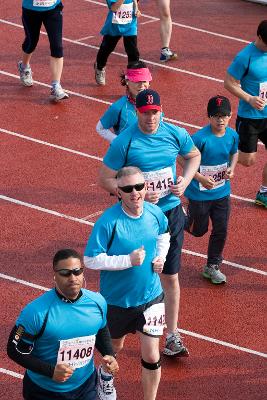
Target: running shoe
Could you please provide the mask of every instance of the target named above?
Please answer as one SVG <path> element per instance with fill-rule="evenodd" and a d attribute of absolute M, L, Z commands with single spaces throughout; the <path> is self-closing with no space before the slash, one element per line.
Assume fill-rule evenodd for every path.
<path fill-rule="evenodd" d="M 177 58 L 177 54 L 169 49 L 170 48 L 163 48 L 162 50 L 161 48 L 160 60 L 161 62 L 165 62 L 173 60 L 176 60 Z"/>
<path fill-rule="evenodd" d="M 182 339 L 179 332 L 178 333 L 178 329 L 176 329 L 176 331 L 167 335 L 165 345 L 163 352 L 164 355 L 172 357 L 185 357 L 189 356 L 189 352 L 187 348 L 183 345 Z"/>
<path fill-rule="evenodd" d="M 64 99 L 68 99 L 69 97 L 69 95 L 65 92 L 61 86 L 62 85 L 56 85 L 55 87 L 51 86 L 50 100 L 57 102 L 62 100 Z"/>
<path fill-rule="evenodd" d="M 267 192 L 258 192 L 256 196 L 255 203 L 255 204 L 263 206 L 266 208 L 267 208 Z"/>
<path fill-rule="evenodd" d="M 205 278 L 210 279 L 213 284 L 219 284 L 226 283 L 226 277 L 219 269 L 219 265 L 215 264 L 211 264 L 205 266 L 202 274 Z"/>
<path fill-rule="evenodd" d="M 101 69 L 99 69 L 98 70 L 97 65 L 95 62 L 94 66 L 95 74 L 95 80 L 98 85 L 103 86 L 106 84 L 106 73 L 105 68 Z"/>
<path fill-rule="evenodd" d="M 100 400 L 116 400 L 117 396 L 116 394 L 116 390 L 113 383 L 114 380 L 112 375 L 108 373 L 104 372 L 102 366 L 99 366 L 98 370 L 97 393 Z"/>
<path fill-rule="evenodd" d="M 18 67 L 18 71 L 20 76 L 20 80 L 24 86 L 25 86 L 29 87 L 33 85 L 32 72 L 30 66 L 26 68 L 23 68 L 23 64 L 22 61 L 19 61 L 17 65 Z"/>

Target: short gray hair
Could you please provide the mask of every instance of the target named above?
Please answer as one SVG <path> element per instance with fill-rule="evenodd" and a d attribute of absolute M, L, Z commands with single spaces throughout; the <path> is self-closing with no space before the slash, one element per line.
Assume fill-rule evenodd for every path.
<path fill-rule="evenodd" d="M 143 176 L 143 174 L 141 170 L 137 167 L 133 166 L 126 166 L 128 167 L 124 167 L 117 171 L 116 178 L 119 179 L 126 176 L 131 176 L 137 174 Z"/>

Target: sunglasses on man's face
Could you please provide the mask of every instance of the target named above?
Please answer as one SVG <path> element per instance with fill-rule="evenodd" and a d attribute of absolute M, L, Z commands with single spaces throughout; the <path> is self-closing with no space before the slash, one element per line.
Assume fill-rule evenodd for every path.
<path fill-rule="evenodd" d="M 141 183 L 133 185 L 121 186 L 123 187 L 119 186 L 118 188 L 124 192 L 127 193 L 131 193 L 133 190 L 134 188 L 136 191 L 140 191 L 143 190 L 145 186 L 145 182 L 143 183 Z"/>
<path fill-rule="evenodd" d="M 54 271 L 60 275 L 60 276 L 65 277 L 69 277 L 73 274 L 74 276 L 78 276 L 82 274 L 84 269 L 85 268 L 78 268 L 74 269 L 64 269 L 56 270 Z"/>

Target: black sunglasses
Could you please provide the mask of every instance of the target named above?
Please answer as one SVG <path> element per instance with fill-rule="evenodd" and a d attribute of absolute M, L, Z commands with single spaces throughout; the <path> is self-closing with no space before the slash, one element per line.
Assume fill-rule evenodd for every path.
<path fill-rule="evenodd" d="M 136 191 L 140 191 L 143 190 L 145 186 L 145 182 L 143 183 L 141 183 L 133 185 L 124 186 L 120 187 L 121 186 L 117 187 L 124 192 L 127 193 L 131 193 L 133 190 L 134 188 Z"/>
<path fill-rule="evenodd" d="M 78 276 L 82 274 L 84 269 L 85 268 L 78 268 L 74 269 L 64 269 L 56 270 L 54 271 L 60 275 L 60 276 L 65 277 L 69 277 L 73 274 L 74 276 Z"/>

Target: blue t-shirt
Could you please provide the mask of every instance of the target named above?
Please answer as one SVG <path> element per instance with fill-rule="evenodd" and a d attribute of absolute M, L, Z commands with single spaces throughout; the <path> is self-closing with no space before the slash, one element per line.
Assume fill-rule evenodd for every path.
<path fill-rule="evenodd" d="M 40 11 L 40 12 L 49 10 L 54 9 L 57 5 L 61 3 L 61 0 L 22 0 L 22 7 L 28 9 L 36 11 Z"/>
<path fill-rule="evenodd" d="M 55 366 L 57 362 L 58 352 L 61 361 L 68 363 L 69 357 L 74 355 L 66 350 L 63 354 L 64 349 L 59 350 L 61 340 L 86 337 L 97 334 L 106 324 L 106 316 L 107 306 L 105 300 L 99 293 L 95 293 L 82 288 L 82 295 L 79 299 L 72 303 L 66 303 L 56 294 L 55 289 L 52 289 L 30 303 L 24 308 L 16 322 L 16 325 L 22 325 L 27 333 L 31 335 L 35 335 L 40 332 L 48 310 L 48 318 L 44 332 L 40 338 L 36 340 L 31 354 L 35 357 Z M 88 379 L 95 369 L 92 357 L 90 361 L 87 365 L 80 368 L 76 368 L 72 376 L 64 383 L 57 382 L 46 376 L 27 370 L 27 374 L 35 384 L 47 390 L 58 392 L 68 392 L 78 388 Z M 79 352 L 80 356 L 76 353 L 75 358 L 83 358 L 85 351 L 91 350 L 85 346 L 85 350 Z"/>
<path fill-rule="evenodd" d="M 127 128 L 132 124 L 137 121 L 137 118 L 135 106 L 128 100 L 127 96 L 123 96 L 110 106 L 101 118 L 100 120 L 104 128 L 107 129 L 113 128 L 116 135 L 120 134 L 123 130 Z"/>
<path fill-rule="evenodd" d="M 229 67 L 227 72 L 235 78 L 235 79 L 240 81 L 241 87 L 243 90 L 253 96 L 260 96 L 260 84 L 265 83 L 267 86 L 267 51 L 264 52 L 256 47 L 254 43 L 251 43 L 238 53 Z M 262 119 L 267 118 L 267 106 L 261 111 L 254 108 L 248 103 L 241 99 L 240 98 L 238 110 L 238 116 L 246 118 L 257 119 Z"/>
<path fill-rule="evenodd" d="M 100 278 L 100 291 L 106 300 L 108 304 L 126 308 L 130 307 L 134 307 L 145 304 L 160 295 L 162 291 L 159 275 L 153 271 L 152 261 L 156 255 L 156 249 L 158 236 L 166 232 L 168 225 L 167 219 L 158 206 L 145 202 L 142 215 L 138 218 L 134 218 L 127 215 L 122 209 L 121 203 L 116 204 L 104 212 L 95 225 L 88 241 L 85 251 L 85 256 L 90 257 L 94 257 L 105 252 L 108 256 L 117 255 L 127 255 L 144 245 L 146 256 L 141 266 L 134 266 L 124 270 L 101 271 Z"/>
<path fill-rule="evenodd" d="M 234 129 L 227 127 L 224 136 L 216 136 L 212 131 L 210 125 L 207 125 L 195 133 L 192 137 L 194 143 L 201 153 L 201 163 L 198 171 L 204 175 L 212 176 L 216 182 L 215 188 L 210 190 L 206 189 L 195 179 L 192 180 L 185 192 L 185 196 L 190 199 L 200 201 L 220 199 L 230 194 L 230 180 L 225 180 L 224 178 L 228 165 L 229 167 L 230 155 L 236 154 L 238 147 L 238 135 Z"/>
<path fill-rule="evenodd" d="M 120 8 L 116 13 L 111 10 L 112 5 L 118 1 L 116 0 L 106 0 L 109 10 L 105 23 L 100 33 L 103 35 L 120 36 L 137 36 L 137 19 L 134 12 L 133 1 L 131 0 L 125 0 Z"/>
<path fill-rule="evenodd" d="M 190 136 L 185 129 L 173 125 L 165 122 L 161 121 L 157 131 L 152 134 L 144 134 L 139 128 L 137 122 L 122 132 L 123 134 L 114 139 L 110 146 L 108 151 L 105 156 L 103 162 L 107 167 L 116 171 L 125 166 L 135 166 L 140 168 L 144 174 L 145 178 L 148 183 L 148 190 L 160 191 L 161 198 L 157 204 L 164 212 L 174 208 L 180 204 L 180 198 L 171 193 L 168 188 L 169 184 L 176 182 L 176 160 L 179 155 L 185 155 L 193 149 L 194 144 Z"/>

